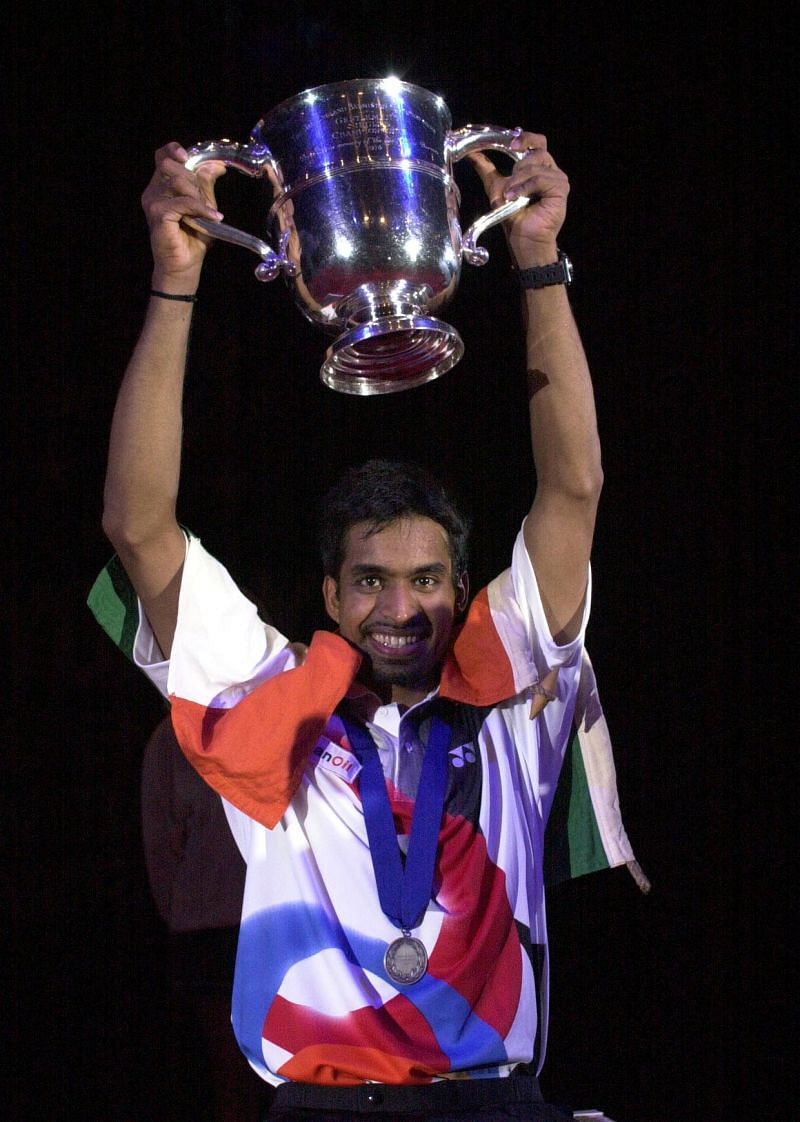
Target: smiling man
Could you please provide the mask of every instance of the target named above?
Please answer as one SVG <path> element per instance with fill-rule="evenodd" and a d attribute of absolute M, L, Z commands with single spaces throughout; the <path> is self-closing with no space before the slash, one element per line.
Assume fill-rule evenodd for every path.
<path fill-rule="evenodd" d="M 239 1044 L 256 1072 L 277 1088 L 270 1119 L 347 1119 L 375 1113 L 398 1119 L 556 1119 L 565 1112 L 543 1102 L 536 1078 L 544 1058 L 548 995 L 544 883 L 544 834 L 565 757 L 579 756 L 576 783 L 589 777 L 597 864 L 618 864 L 632 858 L 618 817 L 611 761 L 583 642 L 589 603 L 589 558 L 602 475 L 590 375 L 566 294 L 570 270 L 555 245 L 566 211 L 568 183 L 540 135 L 523 132 L 515 143 L 524 154 L 507 179 L 482 155 L 473 158 L 493 206 L 524 193 L 534 201 L 510 220 L 506 232 L 522 285 L 536 491 L 511 553 L 510 566 L 468 604 L 466 524 L 441 487 L 417 466 L 374 461 L 346 473 L 325 498 L 321 535 L 324 604 L 337 630 L 315 634 L 305 655 L 264 621 L 221 565 L 177 521 L 183 379 L 192 310 L 206 243 L 182 221 L 195 216 L 218 221 L 212 189 L 221 165 L 186 171 L 186 152 L 175 143 L 158 151 L 153 178 L 143 197 L 155 263 L 146 323 L 120 389 L 112 428 L 103 525 L 118 554 L 90 597 L 96 616 L 171 701 L 173 727 L 186 756 L 221 797 L 248 869 L 233 995 L 233 1024 Z"/>
<path fill-rule="evenodd" d="M 438 682 L 439 670 L 449 645 L 455 619 L 466 608 L 468 591 L 465 551 L 466 529 L 463 520 L 440 492 L 436 482 L 407 465 L 372 462 L 348 473 L 326 499 L 324 536 L 336 544 L 322 556 L 326 572 L 322 588 L 326 609 L 341 634 L 366 656 L 359 677 L 384 699 L 409 707 L 427 695 Z M 452 527 L 459 544 L 454 556 L 445 524 Z"/>

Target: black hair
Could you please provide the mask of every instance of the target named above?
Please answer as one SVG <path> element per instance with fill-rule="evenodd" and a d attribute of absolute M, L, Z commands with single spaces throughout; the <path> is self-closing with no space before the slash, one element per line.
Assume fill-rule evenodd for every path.
<path fill-rule="evenodd" d="M 453 581 L 456 585 L 467 569 L 468 557 L 467 545 L 469 526 L 466 516 L 460 512 L 441 484 L 425 469 L 418 464 L 380 460 L 371 460 L 361 465 L 348 469 L 325 495 L 320 508 L 319 539 L 324 574 L 338 580 L 344 554 L 346 536 L 351 526 L 360 522 L 368 523 L 367 535 L 376 533 L 402 517 L 417 516 L 430 518 L 447 532 L 453 573 Z"/>

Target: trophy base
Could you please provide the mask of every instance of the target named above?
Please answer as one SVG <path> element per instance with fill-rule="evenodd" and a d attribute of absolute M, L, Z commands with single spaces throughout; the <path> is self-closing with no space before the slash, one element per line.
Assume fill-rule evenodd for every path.
<path fill-rule="evenodd" d="M 398 392 L 418 386 L 437 378 L 452 368 L 463 356 L 464 346 L 459 333 L 451 326 L 434 318 L 412 315 L 386 315 L 360 325 L 340 335 L 327 350 L 320 376 L 325 385 L 338 392 L 366 396 Z"/>

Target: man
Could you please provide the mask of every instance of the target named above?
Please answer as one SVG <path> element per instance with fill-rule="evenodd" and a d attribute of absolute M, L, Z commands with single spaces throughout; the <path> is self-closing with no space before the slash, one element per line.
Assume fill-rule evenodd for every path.
<path fill-rule="evenodd" d="M 562 1113 L 542 1103 L 535 1076 L 544 1056 L 547 982 L 543 879 L 544 832 L 580 696 L 582 712 L 594 696 L 583 644 L 589 597 L 589 559 L 602 475 L 591 383 L 583 348 L 568 304 L 564 269 L 542 271 L 560 261 L 556 240 L 565 216 L 569 184 L 540 135 L 524 132 L 514 144 L 525 155 L 504 178 L 482 154 L 472 158 L 493 206 L 523 194 L 534 201 L 507 223 L 508 242 L 523 284 L 531 431 L 537 481 L 535 498 L 515 544 L 511 566 L 469 605 L 464 523 L 438 487 L 418 470 L 376 462 L 348 474 L 329 494 L 323 528 L 324 601 L 338 634 L 316 633 L 304 661 L 256 612 L 225 571 L 177 522 L 182 388 L 191 314 L 207 242 L 181 222 L 193 216 L 219 221 L 212 188 L 223 167 L 212 162 L 188 173 L 185 150 L 173 143 L 157 152 L 155 174 L 143 196 L 155 265 L 147 320 L 122 384 L 113 420 L 103 526 L 118 553 L 112 580 L 96 586 L 92 606 L 103 622 L 105 593 L 121 587 L 121 564 L 138 598 L 133 658 L 170 699 L 177 739 L 197 770 L 224 798 L 232 829 L 248 866 L 233 1002 L 236 1037 L 255 1070 L 278 1087 L 270 1118 L 351 1118 L 374 1112 L 399 1118 L 558 1118 Z M 622 827 L 607 828 L 615 803 L 612 768 L 603 844 L 609 864 L 630 858 Z"/>

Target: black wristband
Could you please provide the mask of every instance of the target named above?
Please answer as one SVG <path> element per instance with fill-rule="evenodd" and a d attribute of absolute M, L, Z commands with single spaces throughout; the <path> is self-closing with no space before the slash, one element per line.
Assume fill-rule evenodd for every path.
<path fill-rule="evenodd" d="M 569 285 L 572 281 L 573 275 L 573 268 L 572 263 L 568 256 L 558 249 L 558 259 L 555 263 L 518 270 L 518 276 L 520 284 L 523 288 L 536 289 L 559 284 Z"/>
<path fill-rule="evenodd" d="M 197 294 L 190 295 L 178 294 L 171 294 L 156 290 L 150 290 L 150 295 L 164 299 L 185 302 L 196 303 L 198 299 Z"/>

